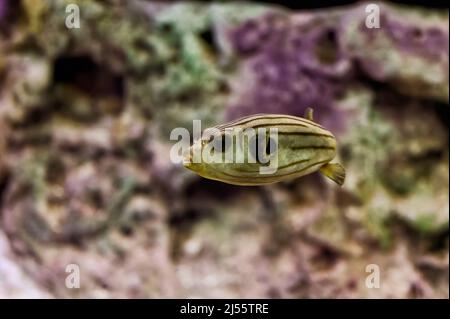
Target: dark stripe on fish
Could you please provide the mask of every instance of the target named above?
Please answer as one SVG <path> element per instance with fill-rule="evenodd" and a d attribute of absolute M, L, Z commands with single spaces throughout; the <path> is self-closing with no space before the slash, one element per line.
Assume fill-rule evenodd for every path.
<path fill-rule="evenodd" d="M 259 115 L 253 115 L 255 116 L 250 116 L 239 119 L 222 125 L 216 126 L 217 128 L 221 129 L 228 128 L 232 126 L 240 125 L 244 125 L 253 121 L 262 120 L 268 120 L 285 119 L 289 120 L 302 122 L 302 123 L 317 127 L 321 129 L 324 129 L 321 125 L 305 119 L 297 117 L 284 115 L 282 116 Z M 293 125 L 294 123 L 272 123 L 269 125 Z M 304 126 L 304 125 L 297 123 L 295 123 L 297 125 Z"/>
<path fill-rule="evenodd" d="M 275 174 L 268 175 L 262 174 L 255 176 L 249 176 L 249 180 L 254 179 L 261 179 L 277 177 L 284 177 L 292 175 L 298 174 L 316 165 L 324 164 L 329 162 L 329 160 L 323 160 L 325 161 L 320 161 L 312 164 L 298 171 L 293 172 L 279 175 L 275 173 Z M 289 167 L 293 165 L 296 165 L 306 161 L 307 161 L 311 160 L 309 159 L 306 160 L 302 160 L 282 167 L 278 167 L 278 170 L 283 169 Z M 236 178 L 242 180 L 243 176 L 241 174 L 240 176 L 234 175 L 227 173 L 222 172 L 222 174 L 231 177 Z M 259 173 L 259 169 L 257 172 Z"/>
<path fill-rule="evenodd" d="M 278 134 L 285 135 L 291 135 L 308 136 L 317 136 L 331 138 L 335 138 L 334 136 L 327 134 L 318 133 L 310 132 L 280 132 L 279 130 Z"/>
<path fill-rule="evenodd" d="M 334 150 L 335 148 L 336 147 L 328 146 L 292 146 L 294 147 L 289 147 L 294 150 L 307 149 L 319 149 L 330 150 Z"/>

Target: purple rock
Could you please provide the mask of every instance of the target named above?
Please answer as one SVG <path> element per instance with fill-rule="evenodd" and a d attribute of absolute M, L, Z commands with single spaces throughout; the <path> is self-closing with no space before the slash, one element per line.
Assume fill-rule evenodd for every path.
<path fill-rule="evenodd" d="M 0 0 L 0 23 L 5 16 L 6 16 L 7 10 L 7 0 Z"/>
<path fill-rule="evenodd" d="M 315 119 L 320 123 L 331 125 L 330 129 L 337 130 L 342 128 L 342 117 L 334 106 L 334 102 L 343 90 L 342 79 L 351 76 L 351 60 L 340 47 L 336 29 L 326 25 L 316 25 L 311 28 L 301 25 L 293 26 L 288 17 L 271 15 L 246 22 L 231 32 L 231 42 L 236 53 L 242 56 L 243 63 L 247 65 L 252 74 L 253 82 L 243 84 L 248 86 L 246 92 L 235 105 L 229 106 L 227 118 L 231 119 L 255 113 L 276 113 L 303 116 L 307 107 L 313 107 L 315 111 Z"/>

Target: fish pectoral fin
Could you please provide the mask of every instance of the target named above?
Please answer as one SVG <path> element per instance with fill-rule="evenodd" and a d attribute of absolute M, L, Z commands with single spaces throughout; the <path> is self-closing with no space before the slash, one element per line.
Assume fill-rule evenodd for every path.
<path fill-rule="evenodd" d="M 306 118 L 308 120 L 313 121 L 313 109 L 311 107 L 307 107 L 306 111 L 305 109 L 305 114 L 304 118 Z"/>
<path fill-rule="evenodd" d="M 320 172 L 335 182 L 339 185 L 342 186 L 345 180 L 345 170 L 343 166 L 341 164 L 337 163 L 328 163 L 320 168 Z"/>

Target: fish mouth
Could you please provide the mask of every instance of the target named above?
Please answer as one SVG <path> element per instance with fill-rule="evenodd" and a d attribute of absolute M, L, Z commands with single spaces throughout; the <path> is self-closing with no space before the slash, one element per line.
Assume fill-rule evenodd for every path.
<path fill-rule="evenodd" d="M 189 150 L 184 153 L 186 154 L 183 154 L 183 166 L 189 169 L 191 168 L 193 164 L 192 159 L 191 149 L 189 149 Z"/>
<path fill-rule="evenodd" d="M 192 153 L 192 149 L 189 149 L 183 156 L 183 165 L 185 168 L 190 170 L 198 174 L 199 174 L 202 172 L 203 168 L 201 164 L 202 163 L 194 162 Z"/>

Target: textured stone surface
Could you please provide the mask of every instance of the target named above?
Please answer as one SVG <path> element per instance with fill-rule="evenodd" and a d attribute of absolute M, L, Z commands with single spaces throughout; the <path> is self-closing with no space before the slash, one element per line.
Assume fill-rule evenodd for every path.
<path fill-rule="evenodd" d="M 296 12 L 279 7 L 255 4 L 157 3 L 146 1 L 80 1 L 81 29 L 65 28 L 65 6 L 73 1 L 0 1 L 0 239 L 0 297 L 170 297 L 353 298 L 357 297 L 448 298 L 448 13 L 381 4 L 381 29 L 364 28 L 365 4 L 339 8 Z M 294 181 L 263 187 L 236 187 L 202 179 L 169 161 L 171 128 L 181 126 L 191 129 L 193 119 L 202 119 L 202 128 L 244 115 L 267 112 L 302 115 L 307 107 L 314 107 L 316 121 L 335 133 L 339 143 L 339 159 L 347 169 L 347 181 L 340 190 L 317 174 Z M 66 266 L 73 263 L 80 265 L 82 287 L 73 290 L 65 288 Z M 365 285 L 367 264 L 378 264 L 381 271 L 381 289 L 368 289 Z"/>

